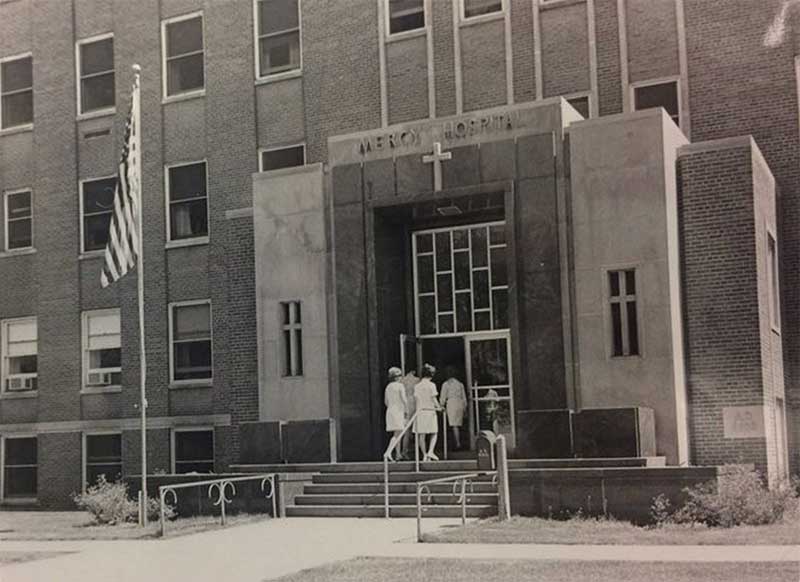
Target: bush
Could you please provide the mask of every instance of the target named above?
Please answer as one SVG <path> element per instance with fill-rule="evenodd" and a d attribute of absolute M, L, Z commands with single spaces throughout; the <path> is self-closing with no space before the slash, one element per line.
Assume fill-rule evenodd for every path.
<path fill-rule="evenodd" d="M 685 524 L 701 524 L 713 527 L 731 527 L 739 525 L 763 525 L 779 522 L 785 515 L 796 512 L 798 503 L 797 482 L 786 483 L 771 489 L 767 488 L 761 476 L 757 471 L 739 466 L 729 466 L 716 482 L 712 481 L 684 489 L 687 499 L 684 505 L 674 510 L 666 496 L 660 495 L 654 499 L 651 508 L 651 514 L 657 524 L 662 525 L 670 523 Z"/>
<path fill-rule="evenodd" d="M 138 521 L 138 503 L 129 496 L 128 485 L 122 481 L 112 483 L 107 481 L 104 475 L 100 475 L 95 485 L 88 487 L 85 493 L 73 494 L 73 499 L 78 507 L 87 511 L 92 515 L 96 523 L 112 525 Z M 148 519 L 158 520 L 160 516 L 159 500 L 148 497 L 147 504 Z M 165 513 L 166 519 L 172 519 L 175 515 L 175 510 L 167 504 Z"/>

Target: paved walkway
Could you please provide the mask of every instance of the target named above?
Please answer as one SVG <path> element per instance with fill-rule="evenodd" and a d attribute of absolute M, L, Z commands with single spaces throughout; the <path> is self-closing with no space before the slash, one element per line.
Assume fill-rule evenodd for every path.
<path fill-rule="evenodd" d="M 401 557 L 443 557 L 485 559 L 686 561 L 800 561 L 800 546 L 588 546 L 560 545 L 414 544 L 415 522 L 411 519 L 332 519 L 299 518 L 263 522 L 199 534 L 163 540 L 49 542 L 1 542 L 0 551 L 65 551 L 71 554 L 0 568 L 0 582 L 100 582 L 167 581 L 216 582 L 221 580 L 258 582 L 327 563 L 360 556 Z M 426 519 L 426 531 L 454 521 Z"/>

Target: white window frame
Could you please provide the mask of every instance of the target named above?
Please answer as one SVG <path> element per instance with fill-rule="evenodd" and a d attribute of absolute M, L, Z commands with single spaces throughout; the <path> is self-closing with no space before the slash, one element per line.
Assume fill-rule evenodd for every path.
<path fill-rule="evenodd" d="M 85 183 L 111 179 L 117 179 L 117 175 L 110 175 L 106 176 L 86 178 L 79 180 L 79 213 L 80 246 L 80 256 L 89 256 L 102 255 L 105 251 L 105 249 L 86 250 L 84 246 L 85 241 L 84 224 L 84 187 Z M 113 210 L 108 211 L 111 213 L 113 219 Z"/>
<path fill-rule="evenodd" d="M 605 328 L 605 340 L 607 360 L 617 361 L 635 358 L 644 358 L 645 353 L 643 311 L 642 266 L 638 264 L 626 264 L 607 267 L 601 270 L 602 283 L 602 291 Z M 637 322 L 638 353 L 634 354 L 625 353 L 618 355 L 614 355 L 613 316 L 611 306 L 616 303 L 621 305 L 621 328 L 623 353 L 629 341 L 625 341 L 628 335 L 627 316 L 627 309 L 624 308 L 632 296 L 635 303 Z M 621 276 L 620 296 L 611 297 L 610 282 L 610 273 L 615 272 L 623 273 L 630 270 L 634 271 L 636 291 L 633 295 L 622 292 L 625 285 L 625 277 Z"/>
<path fill-rule="evenodd" d="M 36 466 L 37 472 L 37 494 L 35 497 L 13 498 L 13 503 L 19 503 L 21 504 L 35 502 L 38 498 L 38 479 L 39 457 L 38 434 L 32 433 L 16 433 L 12 435 L 0 436 L 0 503 L 12 503 L 12 501 L 5 500 L 5 472 L 6 464 L 5 453 L 6 443 L 8 440 L 33 438 L 37 439 L 37 462 Z"/>
<path fill-rule="evenodd" d="M 7 395 L 24 395 L 36 394 L 38 390 L 38 319 L 35 315 L 25 317 L 11 318 L 0 320 L 0 383 L 0 394 Z M 9 374 L 6 362 L 7 358 L 8 330 L 9 324 L 25 322 L 30 322 L 32 321 L 36 327 L 37 335 L 37 349 L 36 353 L 37 359 L 37 372 L 34 374 L 27 374 L 24 376 L 37 379 L 37 388 L 32 390 L 16 391 L 11 391 L 7 390 L 7 379 Z"/>
<path fill-rule="evenodd" d="M 777 238 L 772 230 L 768 228 L 766 231 L 766 238 L 767 252 L 766 254 L 767 262 L 768 304 L 771 330 L 780 336 L 781 330 L 781 309 L 780 286 L 780 267 L 778 243 Z"/>
<path fill-rule="evenodd" d="M 86 112 L 81 111 L 82 95 L 82 88 L 81 88 L 83 77 L 81 67 L 81 48 L 83 45 L 90 44 L 111 38 L 114 42 L 114 36 L 113 32 L 109 32 L 78 40 L 75 45 L 76 88 L 76 95 L 77 99 L 76 103 L 77 115 L 79 119 L 84 119 L 112 114 L 116 112 L 116 94 L 113 106 L 93 110 Z M 115 87 L 115 94 L 116 92 L 116 69 L 115 67 L 110 71 L 114 73 Z M 107 72 L 93 74 L 93 76 L 108 74 L 108 70 Z"/>
<path fill-rule="evenodd" d="M 212 436 L 212 459 L 210 459 L 212 466 L 212 472 L 216 462 L 216 453 L 215 449 L 216 445 L 216 434 L 213 426 L 202 425 L 200 426 L 190 426 L 173 428 L 171 432 L 170 445 L 170 470 L 172 474 L 176 474 L 177 459 L 176 458 L 176 433 L 193 432 L 211 432 Z M 202 460 L 199 462 L 205 462 L 210 461 L 207 459 L 206 460 Z"/>
<path fill-rule="evenodd" d="M 82 348 L 82 373 L 81 392 L 87 393 L 121 391 L 121 383 L 104 386 L 92 386 L 88 385 L 88 375 L 91 369 L 89 365 L 89 320 L 92 316 L 109 315 L 115 314 L 119 319 L 121 327 L 121 310 L 118 308 L 110 308 L 106 309 L 88 310 L 82 312 L 81 322 Z M 104 372 L 113 373 L 121 373 L 122 369 L 121 366 L 118 368 L 113 368 L 103 369 Z M 122 333 L 120 328 L 120 351 L 122 348 Z"/>
<path fill-rule="evenodd" d="M 675 83 L 676 87 L 678 108 L 678 127 L 682 129 L 683 125 L 684 107 L 681 88 L 681 77 L 679 75 L 634 82 L 629 84 L 629 100 L 631 112 L 636 111 L 636 89 L 666 84 L 671 83 Z M 667 115 L 672 118 L 668 111 Z"/>
<path fill-rule="evenodd" d="M 29 123 L 19 125 L 15 125 L 7 128 L 3 126 L 2 121 L 2 75 L 0 74 L 0 131 L 23 131 L 33 129 L 33 120 Z M 31 51 L 0 58 L 0 72 L 2 71 L 2 66 L 4 63 L 30 57 L 32 60 L 33 56 Z M 33 92 L 33 86 L 32 84 L 30 91 Z M 34 120 L 35 118 L 35 109 L 34 111 Z M 19 89 L 19 92 L 24 91 Z"/>
<path fill-rule="evenodd" d="M 213 333 L 213 309 L 210 299 L 201 299 L 199 300 L 193 300 L 174 302 L 168 303 L 169 349 L 169 382 L 171 386 L 185 386 L 212 385 L 214 377 Z M 209 311 L 209 340 L 211 343 L 211 376 L 207 378 L 176 380 L 175 375 L 174 348 L 174 309 L 181 307 L 195 305 L 208 305 Z"/>
<path fill-rule="evenodd" d="M 121 431 L 109 430 L 107 431 L 90 431 L 82 433 L 82 473 L 81 477 L 82 485 L 82 492 L 85 493 L 87 488 L 88 458 L 88 450 L 87 441 L 89 437 L 100 436 L 120 436 L 120 443 L 122 446 L 122 435 Z M 121 454 L 120 463 L 121 473 L 123 464 Z"/>
<path fill-rule="evenodd" d="M 189 246 L 200 244 L 208 244 L 211 232 L 210 207 L 209 174 L 209 166 L 206 158 L 199 160 L 166 164 L 164 168 L 165 217 L 166 221 L 166 248 Z M 201 164 L 205 165 L 206 196 L 207 234 L 180 239 L 172 240 L 171 225 L 170 170 L 174 168 Z M 185 202 L 189 200 L 198 200 L 199 198 L 181 200 Z"/>
<path fill-rule="evenodd" d="M 4 251 L 7 253 L 25 252 L 35 248 L 34 229 L 34 196 L 32 188 L 23 188 L 21 189 L 11 190 L 4 192 L 3 210 L 4 216 Z M 30 193 L 31 213 L 30 219 L 31 223 L 31 245 L 12 249 L 9 246 L 9 219 L 8 198 L 13 195 L 24 193 Z"/>
<path fill-rule="evenodd" d="M 290 144 L 279 146 L 271 146 L 258 149 L 258 166 L 260 172 L 264 172 L 263 157 L 264 153 L 277 151 L 299 147 L 303 147 L 303 165 L 307 165 L 307 150 L 305 141 L 298 143 Z M 301 166 L 293 166 L 296 167 L 303 167 Z"/>
<path fill-rule="evenodd" d="M 207 77 L 207 63 L 205 46 L 206 40 L 205 24 L 203 11 L 201 10 L 161 20 L 161 59 L 162 91 L 162 102 L 167 102 L 205 95 Z M 199 17 L 201 21 L 203 66 L 203 87 L 170 95 L 168 94 L 167 65 L 168 60 L 167 51 L 167 27 L 171 24 L 193 19 Z M 183 57 L 199 53 L 188 53 L 179 56 Z"/>
<path fill-rule="evenodd" d="M 495 12 L 468 17 L 466 15 L 466 0 L 459 0 L 459 20 L 463 23 L 470 23 L 495 20 L 504 17 L 508 10 L 508 0 L 501 0 L 501 8 L 499 11 Z"/>
<path fill-rule="evenodd" d="M 279 321 L 281 334 L 280 341 L 280 359 L 281 378 L 286 379 L 301 378 L 305 375 L 304 344 L 302 340 L 303 332 L 303 322 L 302 318 L 303 308 L 303 301 L 299 299 L 291 299 L 279 301 Z M 300 321 L 293 321 L 291 316 L 294 311 L 294 305 L 299 306 L 301 315 Z M 283 319 L 283 313 L 284 305 L 289 306 L 290 318 L 290 323 L 285 323 Z M 290 338 L 287 345 L 284 334 L 287 330 L 290 334 Z M 290 362 L 288 373 L 285 367 L 285 363 L 288 355 Z M 297 339 L 298 334 L 300 338 L 300 350 L 297 349 Z"/>
<path fill-rule="evenodd" d="M 427 30 L 429 26 L 429 21 L 428 0 L 422 0 L 422 4 L 424 23 L 422 27 L 414 29 L 393 33 L 391 31 L 391 19 L 390 0 L 383 0 L 384 23 L 385 29 L 385 38 L 388 40 L 392 40 L 420 35 L 424 34 Z"/>
<path fill-rule="evenodd" d="M 260 35 L 258 7 L 260 0 L 253 0 L 254 54 L 255 71 L 254 71 L 256 83 L 263 83 L 301 76 L 303 71 L 303 30 L 302 7 L 302 0 L 297 0 L 298 4 L 297 8 L 298 12 L 299 62 L 298 68 L 266 75 L 261 75 L 260 56 L 260 38 L 281 34 L 284 34 L 295 29 L 289 29 L 276 33 L 269 33 L 265 35 Z"/>

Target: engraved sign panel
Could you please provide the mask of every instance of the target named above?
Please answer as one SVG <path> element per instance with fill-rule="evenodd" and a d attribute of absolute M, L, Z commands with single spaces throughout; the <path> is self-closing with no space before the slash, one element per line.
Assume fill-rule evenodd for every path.
<path fill-rule="evenodd" d="M 739 407 L 727 407 L 723 408 L 724 437 L 728 439 L 739 438 L 764 438 L 765 434 L 763 406 L 741 406 Z"/>

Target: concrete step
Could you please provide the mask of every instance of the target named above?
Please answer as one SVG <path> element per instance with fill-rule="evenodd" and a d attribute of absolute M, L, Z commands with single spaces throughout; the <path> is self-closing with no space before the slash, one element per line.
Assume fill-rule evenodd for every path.
<path fill-rule="evenodd" d="M 236 465 L 231 466 L 232 471 L 244 473 L 331 473 L 354 472 L 362 473 L 371 472 L 383 472 L 383 461 L 370 461 L 368 462 L 315 463 L 311 464 L 282 464 Z M 420 471 L 435 471 L 444 470 L 462 472 L 468 472 L 477 470 L 477 460 L 442 461 L 420 463 Z M 389 464 L 389 472 L 406 471 L 415 471 L 415 461 L 409 461 L 393 462 Z"/>
<path fill-rule="evenodd" d="M 312 475 L 312 483 L 381 483 L 385 480 L 382 472 L 371 472 L 367 473 L 323 473 Z M 430 471 L 428 472 L 393 472 L 389 474 L 389 482 L 410 483 L 454 476 L 466 473 L 463 471 Z M 474 479 L 476 481 L 480 481 L 491 482 L 492 476 L 481 476 Z"/>
<path fill-rule="evenodd" d="M 332 495 L 304 494 L 295 497 L 294 504 L 299 506 L 340 505 L 384 505 L 384 494 L 342 494 Z M 448 493 L 430 495 L 423 494 L 422 499 L 424 505 L 460 505 L 460 496 Z M 471 493 L 467 492 L 467 505 L 497 505 L 497 494 L 487 493 Z M 390 493 L 389 502 L 391 506 L 416 505 L 416 494 L 394 494 Z"/>
<path fill-rule="evenodd" d="M 321 505 L 317 506 L 307 505 L 290 505 L 286 507 L 286 517 L 384 517 L 384 507 L 379 505 L 374 506 L 354 505 Z M 461 506 L 430 505 L 423 508 L 423 517 L 450 517 L 455 518 L 461 516 Z M 466 517 L 485 517 L 496 515 L 497 511 L 496 505 L 471 505 L 466 507 Z M 390 517 L 416 517 L 416 505 L 390 506 Z"/>
<path fill-rule="evenodd" d="M 590 468 L 623 468 L 665 466 L 665 457 L 632 457 L 630 458 L 593 458 L 571 459 L 509 459 L 509 469 L 516 469 L 526 468 L 531 469 L 567 469 Z"/>
<path fill-rule="evenodd" d="M 383 483 L 322 483 L 320 484 L 308 484 L 304 486 L 304 493 L 314 495 L 359 494 L 382 494 L 384 490 Z M 390 483 L 390 493 L 405 494 L 416 494 L 416 485 L 412 483 Z M 490 482 L 476 482 L 468 489 L 475 493 L 496 493 L 497 489 L 495 485 Z M 453 491 L 453 483 L 433 485 L 428 486 L 432 493 L 449 493 Z"/>

